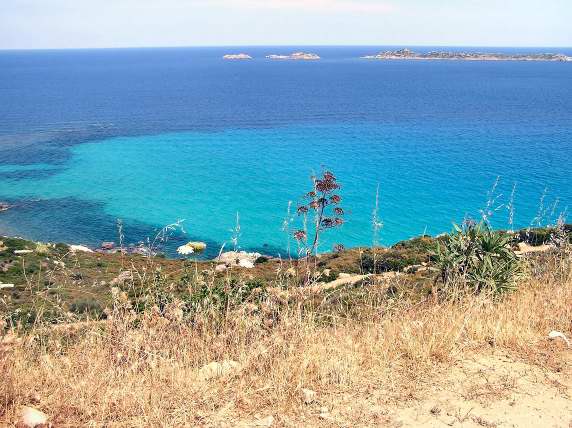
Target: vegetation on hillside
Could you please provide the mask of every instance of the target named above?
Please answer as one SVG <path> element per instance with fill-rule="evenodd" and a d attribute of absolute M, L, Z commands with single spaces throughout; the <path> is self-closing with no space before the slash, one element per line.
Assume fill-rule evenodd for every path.
<path fill-rule="evenodd" d="M 305 262 L 265 261 L 254 268 L 216 273 L 209 263 L 65 252 L 62 246 L 49 247 L 47 254 L 28 253 L 16 258 L 26 266 L 37 266 L 24 288 L 3 289 L 3 302 L 13 305 L 0 339 L 0 369 L 4 376 L 0 388 L 0 423 L 12 423 L 23 405 L 41 409 L 56 426 L 333 426 L 349 424 L 365 427 L 399 422 L 400 412 L 392 410 L 396 403 L 423 398 L 459 358 L 498 351 L 555 373 L 568 373 L 569 368 L 559 355 L 563 350 L 559 342 L 546 341 L 549 330 L 569 333 L 572 320 L 572 268 L 569 245 L 519 259 L 529 267 L 500 298 L 471 294 L 451 300 L 446 294 L 430 295 L 434 278 L 444 278 L 438 252 L 457 251 L 460 238 L 471 250 L 468 254 L 478 260 L 482 251 L 495 265 L 500 237 L 486 231 L 461 230 L 437 241 L 427 237 L 405 242 L 379 252 L 380 259 L 415 261 L 421 271 L 398 269 L 363 270 L 362 264 L 371 249 L 355 249 L 318 257 L 314 283 L 305 285 Z M 460 259 L 467 286 L 481 285 L 480 276 L 472 277 L 473 262 Z M 352 267 L 361 281 L 328 287 L 343 278 L 332 279 Z M 510 385 L 506 379 L 504 384 L 486 384 L 480 388 L 495 394 L 510 394 Z M 13 245 L 23 249 L 33 249 L 34 243 L 4 240 L 7 253 Z M 22 318 L 22 311 L 39 311 L 31 318 Z M 51 328 L 46 322 L 68 321 Z M 14 307 L 20 307 L 20 316 L 14 317 Z M 427 417 L 437 417 L 432 407 Z M 9 278 L 21 280 L 13 271 Z M 46 315 L 54 309 L 55 319 Z"/>

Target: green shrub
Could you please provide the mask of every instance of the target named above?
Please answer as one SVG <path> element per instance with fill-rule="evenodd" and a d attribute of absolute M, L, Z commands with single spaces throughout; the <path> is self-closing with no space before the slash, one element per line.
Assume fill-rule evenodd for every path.
<path fill-rule="evenodd" d="M 550 242 L 551 238 L 555 231 L 555 228 L 536 228 L 532 229 L 527 229 L 519 231 L 519 237 L 518 235 L 519 242 L 525 242 L 531 245 L 536 246 L 545 244 Z"/>
<path fill-rule="evenodd" d="M 362 256 L 362 268 L 365 273 L 379 273 L 393 271 L 401 271 L 408 266 L 416 263 L 416 259 L 411 259 L 396 252 L 389 252 L 376 254 L 374 267 L 374 259 L 372 251 L 366 251 Z"/>
<path fill-rule="evenodd" d="M 70 304 L 69 310 L 74 313 L 78 315 L 84 315 L 88 314 L 93 317 L 100 318 L 102 317 L 104 310 L 101 305 L 97 300 L 91 299 L 80 299 Z"/>
<path fill-rule="evenodd" d="M 265 286 L 262 282 L 258 281 L 240 282 L 232 279 L 229 285 L 222 282 L 218 282 L 212 285 L 203 284 L 192 293 L 188 298 L 187 307 L 190 312 L 196 312 L 206 308 L 214 309 L 222 312 L 228 308 L 237 306 L 250 300 L 258 300 L 266 294 Z"/>
<path fill-rule="evenodd" d="M 437 244 L 436 259 L 436 264 L 440 270 L 440 276 L 444 286 L 461 287 L 468 286 L 474 293 L 485 292 L 491 292 L 497 294 L 512 290 L 516 287 L 516 281 L 522 271 L 520 262 L 510 245 L 511 235 L 493 230 L 483 222 L 477 224 L 473 223 L 466 223 L 462 228 L 456 225 L 454 232 L 447 236 L 442 242 Z"/>
<path fill-rule="evenodd" d="M 572 242 L 572 224 L 563 224 L 556 227 L 531 228 L 518 231 L 517 242 L 525 242 L 531 245 L 536 246 L 552 242 L 555 236 L 561 234 L 565 240 L 567 236 L 568 242 Z"/>
<path fill-rule="evenodd" d="M 388 249 L 376 249 L 375 260 L 375 267 L 374 264 L 374 256 L 371 249 L 365 250 L 361 258 L 361 267 L 365 273 L 377 273 L 393 271 L 403 271 L 406 267 L 419 264 L 430 261 L 433 252 L 436 244 L 434 239 L 426 236 L 400 242 Z"/>

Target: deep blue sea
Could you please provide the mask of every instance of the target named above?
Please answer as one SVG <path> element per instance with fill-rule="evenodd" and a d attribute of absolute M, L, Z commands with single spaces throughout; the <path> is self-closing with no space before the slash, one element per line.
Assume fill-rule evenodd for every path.
<path fill-rule="evenodd" d="M 303 47 L 323 57 L 315 62 L 277 62 L 264 59 L 267 54 L 292 53 L 297 47 L 246 47 L 242 48 L 178 48 L 0 52 L 0 201 L 7 201 L 15 207 L 0 214 L 0 234 L 97 246 L 103 241 L 118 241 L 117 220 L 121 219 L 127 244 L 153 236 L 163 226 L 184 219 L 185 235 L 176 235 L 169 249 L 189 240 L 206 241 L 210 257 L 231 240 L 239 212 L 240 248 L 285 255 L 289 236 L 283 229 L 286 220 L 290 229 L 298 228 L 297 217 L 287 217 L 289 200 L 293 211 L 301 196 L 311 189 L 310 177 L 324 168 L 334 171 L 340 182 L 346 221 L 342 228 L 326 232 L 320 249 L 327 252 L 335 242 L 349 246 L 372 244 L 372 214 L 379 185 L 380 242 L 385 245 L 424 233 L 439 234 L 468 216 L 479 218 L 489 199 L 494 199 L 491 221 L 498 228 L 510 227 L 509 199 L 514 187 L 514 227 L 551 223 L 572 204 L 572 63 L 526 62 L 402 61 L 366 61 L 358 57 L 387 49 L 383 47 Z M 472 49 L 490 52 L 561 52 L 572 56 L 572 49 L 482 49 Z M 251 61 L 223 61 L 222 54 L 244 52 L 256 57 Z M 491 190 L 498 176 L 499 181 L 493 195 Z"/>

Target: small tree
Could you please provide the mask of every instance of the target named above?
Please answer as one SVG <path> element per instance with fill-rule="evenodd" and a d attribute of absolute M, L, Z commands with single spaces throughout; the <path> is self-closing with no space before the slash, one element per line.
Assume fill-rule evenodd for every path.
<path fill-rule="evenodd" d="M 334 174 L 328 171 L 324 171 L 321 177 L 312 177 L 313 185 L 313 190 L 307 193 L 304 198 L 309 201 L 298 206 L 297 211 L 298 215 L 303 217 L 303 229 L 297 230 L 294 234 L 295 239 L 302 245 L 305 250 L 306 256 L 317 253 L 321 233 L 326 230 L 341 226 L 344 222 L 343 218 L 344 210 L 338 205 L 341 201 L 341 197 L 338 193 L 340 187 Z M 307 218 L 309 212 L 314 212 L 314 217 L 313 228 L 310 240 L 308 235 Z"/>

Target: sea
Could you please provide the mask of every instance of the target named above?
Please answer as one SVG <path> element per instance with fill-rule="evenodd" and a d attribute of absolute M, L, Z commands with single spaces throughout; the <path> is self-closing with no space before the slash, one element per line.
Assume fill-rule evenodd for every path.
<path fill-rule="evenodd" d="M 485 219 L 495 228 L 511 229 L 552 224 L 566 217 L 572 203 L 572 62 L 378 61 L 359 58 L 398 46 L 322 47 L 271 46 L 267 47 L 227 47 L 0 51 L 0 200 L 12 206 L 0 214 L 0 235 L 17 236 L 40 241 L 73 243 L 97 247 L 104 241 L 128 244 L 153 243 L 173 257 L 178 246 L 190 240 L 207 242 L 206 259 L 222 250 L 237 249 L 284 257 L 296 255 L 300 247 L 291 235 L 304 225 L 296 210 L 312 187 L 312 177 L 331 170 L 339 182 L 344 225 L 322 232 L 319 251 L 328 252 L 338 243 L 346 247 L 387 245 L 424 234 L 439 235 L 467 219 Z M 552 52 L 572 55 L 572 49 L 552 49 L 407 47 L 417 51 L 454 50 L 514 53 Z M 288 54 L 299 50 L 320 54 L 320 61 L 271 61 L 265 55 Z M 255 59 L 244 61 L 222 60 L 223 55 L 244 52 Z"/>

